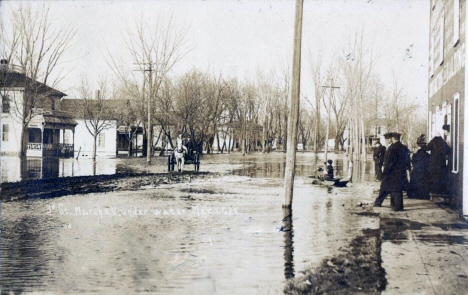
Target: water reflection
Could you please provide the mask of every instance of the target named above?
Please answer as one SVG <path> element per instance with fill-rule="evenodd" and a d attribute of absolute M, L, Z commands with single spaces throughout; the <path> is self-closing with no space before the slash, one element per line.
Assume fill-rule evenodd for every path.
<path fill-rule="evenodd" d="M 15 182 L 23 180 L 28 180 L 45 179 L 61 177 L 84 176 L 93 175 L 112 174 L 130 172 L 134 171 L 124 165 L 119 165 L 119 161 L 115 159 L 101 159 L 94 161 L 91 159 L 82 159 L 78 160 L 70 158 L 39 158 L 1 157 L 1 183 L 11 182 Z"/>
<path fill-rule="evenodd" d="M 285 271 L 284 269 L 285 275 L 285 279 L 294 278 L 295 274 L 294 273 L 294 245 L 293 236 L 294 236 L 293 225 L 292 209 L 288 208 L 283 208 L 283 225 L 282 229 L 284 232 L 283 237 L 284 235 L 284 249 Z"/>
<path fill-rule="evenodd" d="M 278 162 L 264 162 L 269 160 L 260 158 L 258 159 L 252 159 L 251 161 L 247 161 L 243 167 L 233 171 L 233 175 L 246 176 L 257 178 L 284 178 L 285 163 L 284 161 Z M 295 176 L 304 176 L 317 175 L 319 167 L 326 171 L 324 162 L 316 162 L 317 158 L 315 155 L 315 160 L 311 161 L 307 159 L 298 159 L 296 163 L 295 172 Z M 335 177 L 339 178 L 343 178 L 347 177 L 346 170 L 343 165 L 347 162 L 342 159 L 336 158 L 333 163 Z"/>

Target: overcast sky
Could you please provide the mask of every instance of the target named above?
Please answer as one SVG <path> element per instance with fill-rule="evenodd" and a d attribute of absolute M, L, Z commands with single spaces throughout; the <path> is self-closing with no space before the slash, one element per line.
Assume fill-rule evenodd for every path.
<path fill-rule="evenodd" d="M 186 42 L 194 48 L 177 66 L 172 74 L 177 75 L 194 68 L 226 76 L 235 76 L 241 79 L 254 79 L 258 70 L 263 72 L 280 71 L 286 63 L 291 64 L 292 54 L 295 1 L 148 1 L 50 1 L 51 7 L 57 24 L 64 22 L 73 22 L 78 30 L 76 45 L 67 57 L 73 61 L 64 64 L 71 72 L 58 86 L 71 97 L 79 96 L 76 89 L 82 76 L 87 76 L 92 80 L 111 72 L 105 60 L 107 54 L 106 45 L 113 55 L 129 58 L 122 45 L 123 35 L 134 18 L 140 16 L 142 12 L 149 18 L 172 15 L 177 27 L 190 26 Z M 304 11 L 302 61 L 302 92 L 312 98 L 312 89 L 310 85 L 309 52 L 313 55 L 320 50 L 324 53 L 325 62 L 336 57 L 336 53 L 342 52 L 349 36 L 358 31 L 364 31 L 366 45 L 371 46 L 378 55 L 376 70 L 386 85 L 391 85 L 394 72 L 404 85 L 407 95 L 423 101 L 427 100 L 429 16 L 429 1 L 421 0 L 404 1 L 362 0 L 311 1 L 304 0 Z M 15 5 L 17 1 L 1 1 L 1 17 L 5 19 L 10 6 Z M 33 5 L 38 5 L 39 1 L 31 1 Z M 133 61 L 128 59 L 129 67 Z"/>

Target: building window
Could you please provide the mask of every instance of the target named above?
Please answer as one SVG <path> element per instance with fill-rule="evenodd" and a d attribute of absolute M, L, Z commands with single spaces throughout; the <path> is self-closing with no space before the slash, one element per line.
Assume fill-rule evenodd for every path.
<path fill-rule="evenodd" d="M 9 140 L 9 125 L 7 124 L 3 124 L 2 133 L 2 141 L 4 142 L 8 142 Z"/>
<path fill-rule="evenodd" d="M 458 0 L 454 0 L 454 24 L 453 45 L 454 47 L 458 44 L 460 35 L 460 1 Z"/>
<path fill-rule="evenodd" d="M 71 140 L 70 133 L 68 130 L 64 130 L 64 143 L 67 144 L 71 144 Z"/>
<path fill-rule="evenodd" d="M 451 134 L 452 156 L 452 172 L 454 173 L 458 173 L 459 169 L 459 111 L 460 113 L 459 106 L 459 101 L 460 93 L 456 93 L 454 97 L 453 106 L 453 114 L 452 118 L 453 120 L 451 130 Z"/>
<path fill-rule="evenodd" d="M 7 95 L 3 95 L 2 98 L 2 112 L 5 113 L 10 113 L 10 97 Z"/>
<path fill-rule="evenodd" d="M 98 139 L 98 147 L 101 148 L 105 148 L 105 133 L 100 133 Z"/>

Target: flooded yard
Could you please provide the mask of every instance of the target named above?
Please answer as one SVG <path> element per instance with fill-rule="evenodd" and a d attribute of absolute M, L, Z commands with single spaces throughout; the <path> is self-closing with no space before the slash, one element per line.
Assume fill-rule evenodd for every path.
<path fill-rule="evenodd" d="M 43 199 L 2 203 L 1 227 L 2 268 L 1 272 L 3 291 L 18 294 L 34 291 L 50 294 L 132 294 L 138 292 L 153 294 L 282 294 L 288 278 L 299 276 L 301 271 L 318 265 L 325 258 L 341 253 L 352 239 L 364 229 L 378 227 L 377 218 L 371 215 L 354 214 L 363 209 L 355 204 L 371 199 L 370 186 L 366 181 L 344 188 L 334 188 L 304 184 L 300 176 L 313 174 L 316 170 L 313 153 L 299 153 L 292 216 L 285 218 L 290 212 L 283 212 L 282 178 L 284 171 L 284 153 L 241 155 L 237 154 L 204 156 L 200 170 L 218 173 L 209 178 L 180 183 L 172 183 L 130 191 L 68 196 L 52 199 Z M 116 169 L 157 172 L 167 169 L 163 158 L 150 167 L 143 165 L 143 159 L 113 159 Z M 344 155 L 332 155 L 339 174 Z M 365 170 L 365 180 L 372 179 L 369 162 Z"/>

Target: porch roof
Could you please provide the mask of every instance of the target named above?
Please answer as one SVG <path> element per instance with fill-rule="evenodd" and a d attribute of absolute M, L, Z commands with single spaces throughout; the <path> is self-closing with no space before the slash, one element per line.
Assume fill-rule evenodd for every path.
<path fill-rule="evenodd" d="M 79 124 L 73 119 L 73 118 L 61 116 L 45 115 L 43 117 L 43 121 L 45 125 L 67 125 L 70 127 L 74 127 Z"/>
<path fill-rule="evenodd" d="M 119 125 L 117 131 L 118 133 L 122 133 L 125 134 L 129 132 L 135 132 L 135 129 L 137 133 L 142 132 L 143 132 L 143 128 L 140 126 L 130 126 L 130 127 L 122 125 Z"/>

